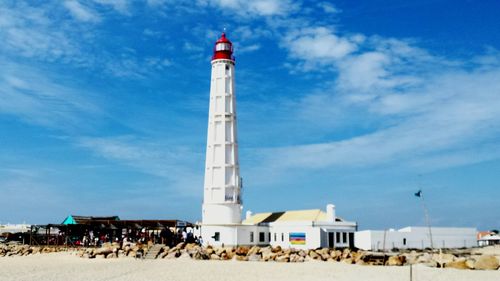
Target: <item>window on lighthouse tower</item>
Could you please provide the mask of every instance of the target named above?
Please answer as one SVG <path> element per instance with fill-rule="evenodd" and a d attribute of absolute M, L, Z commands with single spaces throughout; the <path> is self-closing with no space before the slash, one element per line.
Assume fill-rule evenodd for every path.
<path fill-rule="evenodd" d="M 229 43 L 218 43 L 216 46 L 216 51 L 230 51 L 231 49 L 231 47 Z"/>

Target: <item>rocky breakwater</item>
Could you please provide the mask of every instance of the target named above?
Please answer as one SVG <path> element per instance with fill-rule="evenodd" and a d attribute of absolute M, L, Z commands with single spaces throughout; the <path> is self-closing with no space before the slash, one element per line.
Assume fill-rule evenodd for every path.
<path fill-rule="evenodd" d="M 204 247 L 194 244 L 180 243 L 174 247 L 162 246 L 154 258 L 160 259 L 183 259 L 206 260 L 227 260 L 261 262 L 304 262 L 309 261 L 340 262 L 349 264 L 399 266 L 414 264 L 423 264 L 430 267 L 464 269 L 489 270 L 499 270 L 500 257 L 493 255 L 474 254 L 470 252 L 436 253 L 422 251 L 396 252 L 384 253 L 345 249 L 333 249 L 323 248 L 306 250 L 290 249 L 283 249 L 279 247 L 261 247 L 257 246 L 249 247 L 242 246 L 221 248 L 217 247 Z M 80 257 L 93 258 L 142 257 L 146 255 L 149 247 L 136 245 L 120 248 L 118 244 L 108 244 L 99 249 L 92 248 L 80 250 Z"/>
<path fill-rule="evenodd" d="M 40 254 L 60 252 L 69 250 L 65 247 L 51 246 L 32 246 L 28 245 L 10 244 L 0 244 L 0 257 L 26 256 L 36 254 Z"/>
<path fill-rule="evenodd" d="M 205 260 L 226 260 L 260 262 L 284 262 L 296 263 L 312 261 L 323 262 L 340 262 L 349 264 L 383 266 L 400 266 L 416 264 L 422 264 L 430 267 L 462 269 L 467 270 L 500 270 L 500 251 L 483 252 L 476 250 L 454 250 L 436 252 L 426 251 L 416 251 L 394 252 L 385 253 L 346 249 L 336 249 L 322 248 L 305 250 L 293 249 L 284 249 L 280 247 L 261 247 L 257 246 L 249 247 L 242 246 L 238 247 L 204 247 L 194 244 L 181 243 L 173 247 L 154 245 L 127 245 L 122 247 L 117 243 L 105 243 L 101 248 L 71 248 L 50 246 L 8 245 L 0 243 L 0 257 L 22 256 L 67 251 L 71 251 L 80 257 L 93 259 L 130 258 L 174 259 Z"/>

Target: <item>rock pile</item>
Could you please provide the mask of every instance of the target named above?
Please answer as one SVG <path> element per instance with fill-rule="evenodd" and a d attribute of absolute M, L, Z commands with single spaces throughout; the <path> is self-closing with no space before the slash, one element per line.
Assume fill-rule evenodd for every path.
<path fill-rule="evenodd" d="M 423 264 L 431 267 L 465 269 L 480 269 L 495 270 L 499 268 L 499 258 L 491 255 L 479 255 L 421 252 L 414 251 L 402 253 L 385 253 L 345 249 L 333 249 L 323 248 L 306 250 L 290 249 L 283 249 L 279 247 L 261 247 L 257 246 L 249 247 L 244 246 L 220 248 L 210 246 L 204 247 L 194 244 L 181 243 L 173 247 L 163 246 L 157 255 L 158 259 L 172 259 L 181 258 L 199 260 L 227 260 L 263 262 L 298 262 L 313 261 L 342 262 L 347 264 L 401 266 L 412 264 Z M 97 258 L 137 257 L 137 253 L 145 254 L 148 247 L 134 246 L 127 246 L 120 250 L 119 245 L 110 244 L 97 249 L 85 249 L 80 252 L 80 257 Z"/>
<path fill-rule="evenodd" d="M 0 244 L 0 257 L 23 256 L 25 256 L 40 253 L 51 253 L 56 252 L 67 251 L 67 248 L 62 247 L 46 246 L 32 246 L 26 245 L 10 244 Z"/>
<path fill-rule="evenodd" d="M 164 259 L 224 260 L 263 262 L 290 262 L 294 263 L 310 261 L 341 262 L 349 264 L 400 266 L 414 264 L 423 264 L 431 267 L 484 270 L 498 270 L 500 266 L 500 256 L 467 252 L 419 252 L 415 251 L 383 253 L 346 249 L 336 249 L 322 248 L 306 250 L 292 249 L 283 249 L 279 247 L 261 247 L 257 246 L 249 247 L 244 246 L 219 248 L 210 246 L 202 247 L 196 244 L 181 243 L 173 247 L 162 246 L 158 253 L 154 252 L 153 258 Z M 85 258 L 93 258 L 106 259 L 127 257 L 132 258 L 142 258 L 146 255 L 151 245 L 127 245 L 121 248 L 119 243 L 105 243 L 101 248 L 81 248 L 75 249 L 78 256 Z M 10 245 L 0 244 L 0 257 L 23 256 L 41 253 L 49 253 L 69 250 L 64 247 L 45 247 L 22 245 Z"/>

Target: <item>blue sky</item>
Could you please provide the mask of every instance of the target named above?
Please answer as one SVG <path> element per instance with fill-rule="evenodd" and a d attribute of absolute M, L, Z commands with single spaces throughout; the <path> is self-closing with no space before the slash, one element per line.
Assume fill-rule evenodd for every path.
<path fill-rule="evenodd" d="M 500 228 L 500 47 L 499 1 L 346 1 L 211 0 L 187 1 L 164 0 L 8 1 L 0 2 L 0 212 L 0 222 L 58 223 L 68 214 L 119 215 L 123 218 L 176 218 L 194 221 L 200 219 L 202 194 L 212 45 L 224 27 L 235 45 L 241 175 L 244 179 L 244 207 L 255 212 L 294 209 L 323 208 L 331 202 L 337 205 L 338 216 L 357 221 L 361 229 L 424 225 L 423 212 L 413 193 L 422 186 L 433 225 L 477 227 L 481 229 Z"/>

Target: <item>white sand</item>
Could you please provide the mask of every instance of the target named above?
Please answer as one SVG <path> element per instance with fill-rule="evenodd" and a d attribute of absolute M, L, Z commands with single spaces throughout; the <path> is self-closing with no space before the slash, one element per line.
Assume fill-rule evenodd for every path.
<path fill-rule="evenodd" d="M 58 280 L 70 281 L 111 280 L 173 280 L 177 281 L 186 280 L 229 280 L 233 281 L 268 280 L 312 280 L 316 281 L 323 280 L 359 280 L 396 281 L 409 280 L 409 267 L 386 267 L 349 265 L 341 263 L 329 262 L 280 263 L 222 261 L 196 261 L 188 259 L 164 260 L 136 260 L 127 258 L 104 260 L 106 259 L 84 259 L 68 253 L 55 253 L 51 254 L 40 254 L 24 257 L 14 257 L 0 258 L 0 281 L 21 280 L 53 281 Z M 420 265 L 413 267 L 413 280 L 417 281 L 430 280 L 435 281 L 444 280 L 463 281 L 467 280 L 496 281 L 500 280 L 500 271 L 477 271 L 429 268 Z"/>

